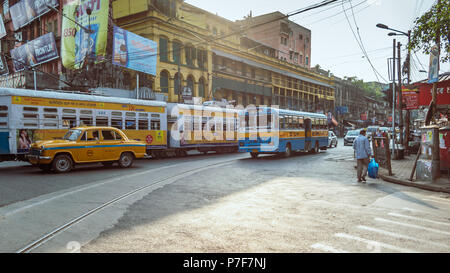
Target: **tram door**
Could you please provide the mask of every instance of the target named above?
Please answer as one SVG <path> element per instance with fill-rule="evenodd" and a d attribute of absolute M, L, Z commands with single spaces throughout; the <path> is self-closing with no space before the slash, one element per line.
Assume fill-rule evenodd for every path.
<path fill-rule="evenodd" d="M 312 124 L 311 119 L 306 119 L 304 120 L 305 132 L 305 144 L 304 151 L 308 152 L 309 150 L 310 152 L 312 145 L 311 147 L 312 139 Z"/>

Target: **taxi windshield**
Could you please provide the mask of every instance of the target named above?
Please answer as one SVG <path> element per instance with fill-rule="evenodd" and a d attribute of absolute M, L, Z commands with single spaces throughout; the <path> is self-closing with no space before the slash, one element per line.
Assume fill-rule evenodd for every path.
<path fill-rule="evenodd" d="M 63 139 L 66 140 L 72 141 L 76 141 L 78 139 L 82 132 L 81 130 L 69 130 L 66 134 Z"/>

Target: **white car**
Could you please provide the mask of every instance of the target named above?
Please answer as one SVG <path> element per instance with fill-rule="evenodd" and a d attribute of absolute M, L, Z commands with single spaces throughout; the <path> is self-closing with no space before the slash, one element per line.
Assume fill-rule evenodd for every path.
<path fill-rule="evenodd" d="M 337 137 L 333 131 L 329 131 L 328 134 L 328 146 L 329 148 L 333 147 L 337 147 L 338 143 L 338 141 Z"/>

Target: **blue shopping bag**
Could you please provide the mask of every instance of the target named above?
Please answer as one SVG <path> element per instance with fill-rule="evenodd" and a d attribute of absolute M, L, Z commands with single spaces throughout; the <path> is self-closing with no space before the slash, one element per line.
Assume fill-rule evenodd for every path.
<path fill-rule="evenodd" d="M 371 160 L 368 167 L 368 173 L 369 177 L 374 179 L 378 178 L 378 173 L 379 165 L 380 164 L 376 163 L 375 159 L 371 159 Z"/>

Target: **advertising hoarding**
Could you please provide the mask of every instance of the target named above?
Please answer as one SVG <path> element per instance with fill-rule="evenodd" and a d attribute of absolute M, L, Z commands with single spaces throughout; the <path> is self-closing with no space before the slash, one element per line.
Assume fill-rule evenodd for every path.
<path fill-rule="evenodd" d="M 50 6 L 55 7 L 59 5 L 59 0 L 21 0 L 14 5 L 10 7 L 10 12 L 13 23 L 13 26 L 15 31 L 24 26 L 28 24 L 37 18 L 50 11 L 51 9 L 48 8 L 47 5 Z"/>
<path fill-rule="evenodd" d="M 29 67 L 33 67 L 43 63 L 48 62 L 55 59 L 59 57 L 58 54 L 56 45 L 54 35 L 53 33 L 48 33 L 12 50 L 11 51 L 11 58 L 13 59 L 14 71 L 16 72 L 24 70 Z"/>
<path fill-rule="evenodd" d="M 63 11 L 65 15 L 62 20 L 62 37 L 61 56 L 64 67 L 71 69 L 79 69 L 83 67 L 89 56 L 95 64 L 104 60 L 106 53 L 108 28 L 109 0 L 75 0 L 67 2 L 64 6 Z M 87 14 L 87 8 L 91 9 L 91 14 Z"/>
<path fill-rule="evenodd" d="M 157 54 L 157 43 L 151 40 L 145 38 L 138 35 L 115 26 L 114 31 L 113 64 L 137 71 L 156 76 Z"/>

